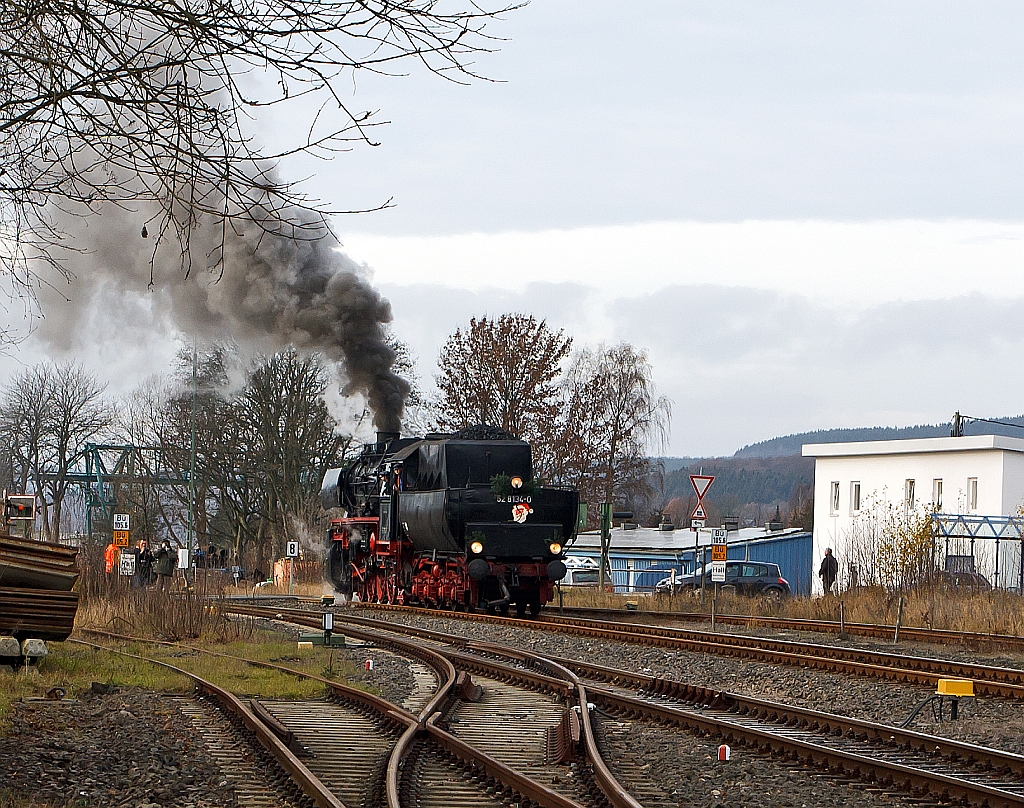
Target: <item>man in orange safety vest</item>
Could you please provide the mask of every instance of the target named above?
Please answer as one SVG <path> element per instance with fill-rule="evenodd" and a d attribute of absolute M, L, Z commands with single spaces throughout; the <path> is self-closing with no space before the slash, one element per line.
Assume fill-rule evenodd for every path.
<path fill-rule="evenodd" d="M 105 563 L 105 571 L 108 576 L 114 574 L 119 561 L 120 550 L 112 541 L 105 549 L 104 555 Z"/>

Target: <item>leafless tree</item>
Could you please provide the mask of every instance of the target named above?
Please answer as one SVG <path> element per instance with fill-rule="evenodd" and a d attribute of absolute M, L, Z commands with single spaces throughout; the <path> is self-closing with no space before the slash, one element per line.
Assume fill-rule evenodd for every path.
<path fill-rule="evenodd" d="M 275 172 L 279 159 L 301 152 L 325 158 L 359 140 L 371 144 L 375 113 L 350 107 L 351 89 L 360 73 L 396 74 L 412 63 L 459 82 L 474 77 L 473 56 L 491 47 L 485 24 L 510 6 L 487 9 L 473 0 L 265 0 L 198 3 L 187 0 L 65 1 L 44 3 L 10 0 L 0 5 L 0 261 L 17 288 L 29 292 L 36 260 L 46 261 L 66 273 L 60 250 L 66 246 L 60 216 L 85 217 L 108 206 L 140 211 L 140 234 L 152 234 L 154 249 L 169 238 L 178 245 L 187 270 L 189 236 L 202 216 L 225 234 L 234 222 L 249 222 L 299 238 L 323 236 L 330 209 L 312 202 Z M 277 152 L 263 151 L 255 137 L 261 107 L 286 105 L 292 138 Z"/>
<path fill-rule="evenodd" d="M 388 343 L 395 353 L 395 360 L 392 366 L 392 371 L 409 383 L 410 391 L 406 399 L 402 419 L 402 433 L 408 435 L 423 435 L 437 430 L 436 402 L 431 401 L 423 392 L 416 366 L 416 359 L 408 344 L 393 334 L 389 334 Z"/>
<path fill-rule="evenodd" d="M 49 363 L 41 363 L 24 370 L 13 378 L 6 386 L 0 406 L 0 437 L 10 458 L 12 490 L 16 492 L 42 492 L 41 474 L 44 468 L 46 451 L 45 442 L 53 409 L 51 380 L 53 369 Z"/>
<path fill-rule="evenodd" d="M 313 519 L 319 512 L 317 496 L 324 472 L 336 460 L 342 440 L 322 398 L 329 381 L 318 356 L 300 357 L 295 351 L 287 351 L 268 358 L 254 369 L 245 388 L 234 403 L 235 419 L 241 428 L 243 443 L 248 453 L 245 498 L 253 509 L 249 517 L 257 516 L 255 543 L 261 552 L 272 551 L 282 555 L 285 541 L 295 538 L 298 525 Z M 226 486 L 225 491 L 238 498 L 237 486 Z"/>
<path fill-rule="evenodd" d="M 671 416 L 671 402 L 664 396 L 656 396 L 652 368 L 646 352 L 624 343 L 613 347 L 582 351 L 575 358 L 564 383 L 565 398 L 559 456 L 560 466 L 558 478 L 577 487 L 584 501 L 619 503 L 641 510 L 649 507 L 654 493 L 650 480 L 650 450 L 661 446 L 666 442 Z"/>
<path fill-rule="evenodd" d="M 51 474 L 45 489 L 49 497 L 42 510 L 44 536 L 53 541 L 58 541 L 60 536 L 61 515 L 65 497 L 71 484 L 68 476 L 79 452 L 86 444 L 106 432 L 113 422 L 113 412 L 110 404 L 102 398 L 106 385 L 99 382 L 95 375 L 74 364 L 66 363 L 56 366 L 52 378 L 53 413 L 49 435 Z"/>
<path fill-rule="evenodd" d="M 534 444 L 535 459 L 544 471 L 543 452 L 554 443 L 556 421 L 559 413 L 559 381 L 562 371 L 561 364 L 571 351 L 572 339 L 561 330 L 554 331 L 546 322 L 525 314 L 505 314 L 496 319 L 471 319 L 468 329 L 456 331 L 442 348 L 436 380 L 441 395 L 438 405 L 438 422 L 443 429 L 456 429 L 479 423 L 499 427 Z"/>
<path fill-rule="evenodd" d="M 72 482 L 69 477 L 78 456 L 87 442 L 94 441 L 109 429 L 113 421 L 113 409 L 103 397 L 105 386 L 79 366 L 71 363 L 52 365 L 44 363 L 23 371 L 6 388 L 0 410 L 0 420 L 18 469 L 18 480 L 25 490 L 36 494 L 40 499 L 40 517 L 44 538 L 56 542 L 60 540 L 64 502 Z"/>

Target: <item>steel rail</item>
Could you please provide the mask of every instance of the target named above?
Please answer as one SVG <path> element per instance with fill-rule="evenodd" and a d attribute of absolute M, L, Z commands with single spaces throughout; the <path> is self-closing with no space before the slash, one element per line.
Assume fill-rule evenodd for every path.
<path fill-rule="evenodd" d="M 528 652 L 487 644 L 471 643 L 469 647 L 473 649 L 479 648 L 522 661 L 528 661 L 537 666 L 553 668 L 562 681 L 567 681 L 577 692 L 580 709 L 581 737 L 584 743 L 587 756 L 594 770 L 595 777 L 601 790 L 615 808 L 643 808 L 641 804 L 618 782 L 606 764 L 600 751 L 592 725 L 589 706 L 591 702 L 584 682 L 569 668 L 550 658 Z"/>
<path fill-rule="evenodd" d="M 896 625 L 802 618 L 728 614 L 715 614 L 715 621 L 720 624 L 772 628 L 784 630 L 837 634 L 844 630 L 848 635 L 890 640 L 895 637 Z M 900 639 L 933 644 L 954 644 L 977 647 L 997 647 L 1012 650 L 1024 650 L 1024 637 L 1005 634 L 940 629 L 900 625 Z M 627 619 L 631 622 L 639 622 L 645 619 L 665 621 L 709 623 L 713 617 L 710 612 L 671 611 L 659 610 L 629 611 L 625 609 L 577 607 L 565 607 L 557 612 L 572 617 L 584 617 L 590 615 L 604 619 Z"/>
<path fill-rule="evenodd" d="M 625 685 L 641 694 L 651 694 L 668 697 L 684 703 L 724 709 L 793 726 L 813 726 L 824 734 L 850 734 L 961 760 L 1011 772 L 1024 778 L 1024 756 L 912 730 L 803 708 L 688 684 L 675 680 L 627 671 L 556 656 L 547 657 L 588 680 L 618 685 Z"/>
<path fill-rule="evenodd" d="M 450 612 L 375 604 L 364 607 L 446 618 L 497 623 L 501 625 L 537 630 L 569 632 L 581 636 L 733 657 L 773 664 L 784 664 L 870 676 L 904 682 L 934 686 L 939 678 L 966 678 L 974 680 L 977 694 L 1024 700 L 1024 670 L 886 652 L 741 635 L 706 632 L 656 625 L 562 618 L 548 615 L 536 620 Z"/>
<path fill-rule="evenodd" d="M 78 639 L 69 640 L 95 649 L 114 653 L 164 667 L 186 677 L 192 681 L 196 689 L 213 697 L 222 708 L 234 714 L 272 756 L 306 796 L 310 798 L 319 808 L 347 808 L 286 746 L 283 742 L 232 693 L 188 671 L 162 661 L 149 658 Z"/>
<path fill-rule="evenodd" d="M 715 622 L 727 625 L 751 626 L 820 633 L 839 634 L 844 630 L 848 635 L 890 640 L 895 637 L 896 626 L 882 623 L 868 623 L 821 619 L 732 614 L 715 614 Z M 997 647 L 1009 650 L 1024 650 L 1024 636 L 1017 635 L 900 625 L 900 637 L 906 640 L 943 645 L 954 644 L 973 647 Z M 713 617 L 710 612 L 671 611 L 665 610 L 642 610 L 632 611 L 622 608 L 576 607 L 561 607 L 557 612 L 558 616 L 583 617 L 591 615 L 606 619 L 639 622 L 645 618 L 662 621 L 709 623 Z M 288 596 L 298 602 L 319 604 L 321 600 L 298 596 Z M 369 609 L 383 604 L 362 604 Z M 548 609 L 543 616 L 556 614 L 552 609 Z M 440 610 L 427 610 L 439 614 L 450 614 Z"/>
<path fill-rule="evenodd" d="M 415 727 L 409 727 L 396 744 L 387 768 L 387 798 L 389 808 L 402 808 L 399 798 L 399 785 L 401 762 L 418 736 L 425 734 L 433 743 L 468 766 L 481 769 L 490 777 L 544 808 L 584 808 L 580 804 L 563 796 L 467 744 L 459 738 L 436 725 L 443 711 L 443 702 L 452 697 L 456 679 L 454 666 L 444 655 L 418 644 L 383 635 L 378 632 L 347 625 L 343 631 L 334 631 L 372 642 L 381 646 L 390 646 L 422 659 L 440 658 L 447 673 L 445 684 L 417 718 Z M 233 603 L 227 610 L 235 613 L 280 619 L 309 627 L 320 627 L 317 614 L 304 610 L 254 606 Z"/>
<path fill-rule="evenodd" d="M 609 680 L 626 681 L 648 687 L 650 692 L 672 696 L 689 695 L 691 700 L 720 708 L 748 712 L 756 717 L 773 716 L 787 728 L 800 723 L 816 725 L 823 734 L 852 732 L 895 744 L 1019 774 L 1024 773 L 1024 757 L 912 731 L 754 699 L 688 686 L 681 683 L 557 657 L 546 657 L 493 643 L 472 641 L 446 635 L 465 650 L 446 652 L 462 667 L 488 671 L 493 675 L 516 676 L 554 688 L 563 680 L 523 668 L 511 668 L 465 653 L 476 651 L 573 672 L 577 670 Z M 828 768 L 893 783 L 912 794 L 926 792 L 941 797 L 952 796 L 980 806 L 1023 806 L 1024 795 L 959 777 L 836 748 L 716 716 L 703 714 L 671 705 L 660 704 L 591 685 L 590 694 L 621 711 L 715 735 L 734 742 L 740 742 L 758 749 L 781 751 L 805 761 L 827 764 Z M 436 641 L 444 641 L 444 632 L 401 626 L 412 633 Z"/>
<path fill-rule="evenodd" d="M 994 807 L 1024 806 L 1023 795 L 938 772 L 927 771 L 900 763 L 838 749 L 724 719 L 628 696 L 601 687 L 591 690 L 600 701 L 627 713 L 638 714 L 668 723 L 680 724 L 694 730 L 711 733 L 734 743 L 739 742 L 758 750 L 765 749 L 785 752 L 807 762 L 826 765 L 829 770 L 844 772 L 856 776 L 887 781 L 912 794 L 926 792 L 945 798 L 964 799 L 974 805 Z"/>
<path fill-rule="evenodd" d="M 416 716 L 401 707 L 363 690 L 310 673 L 269 662 L 261 661 L 201 648 L 177 642 L 159 640 L 92 629 L 80 629 L 81 633 L 127 641 L 189 649 L 211 656 L 242 661 L 251 666 L 283 672 L 301 678 L 305 678 L 318 682 L 337 695 L 360 704 L 388 718 L 393 722 L 404 726 L 417 721 Z"/>

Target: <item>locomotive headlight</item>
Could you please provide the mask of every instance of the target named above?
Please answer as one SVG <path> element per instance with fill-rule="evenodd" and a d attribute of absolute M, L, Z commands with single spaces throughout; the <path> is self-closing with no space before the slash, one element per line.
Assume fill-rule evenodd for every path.
<path fill-rule="evenodd" d="M 511 484 L 513 488 L 518 489 L 522 488 L 523 482 L 522 478 L 516 476 L 511 478 Z"/>
<path fill-rule="evenodd" d="M 470 544 L 470 549 L 471 553 L 476 554 L 481 554 L 483 551 L 483 545 L 480 541 L 475 541 Z"/>
<path fill-rule="evenodd" d="M 549 550 L 552 555 L 557 555 L 562 551 L 562 547 L 558 542 L 554 542 L 549 545 Z"/>

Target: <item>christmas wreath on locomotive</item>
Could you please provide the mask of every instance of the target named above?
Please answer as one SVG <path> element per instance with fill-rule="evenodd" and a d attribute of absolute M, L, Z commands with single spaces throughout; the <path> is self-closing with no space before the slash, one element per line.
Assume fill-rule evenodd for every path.
<path fill-rule="evenodd" d="M 482 608 L 506 612 L 513 603 L 519 613 L 536 613 L 553 597 L 554 584 L 565 576 L 564 549 L 575 537 L 579 494 L 572 489 L 542 485 L 534 479 L 530 444 L 492 427 L 472 427 L 450 435 L 429 435 L 424 438 L 402 438 L 396 433 L 377 433 L 377 443 L 367 444 L 358 458 L 345 468 L 331 469 L 324 476 L 321 497 L 324 509 L 342 509 L 341 517 L 331 519 L 326 541 L 326 578 L 340 594 L 369 602 L 414 603 L 447 608 Z"/>

